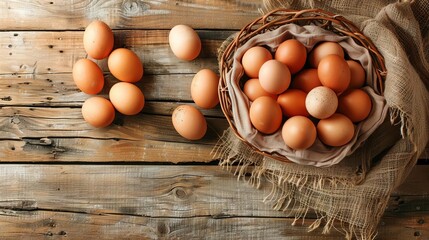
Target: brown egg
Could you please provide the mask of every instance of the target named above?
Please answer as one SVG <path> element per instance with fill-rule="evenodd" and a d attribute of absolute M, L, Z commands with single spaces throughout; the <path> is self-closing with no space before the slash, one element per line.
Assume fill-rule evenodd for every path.
<path fill-rule="evenodd" d="M 250 109 L 250 120 L 253 126 L 259 131 L 266 134 L 271 134 L 275 132 L 280 128 L 282 121 L 282 112 L 280 107 L 278 103 L 272 98 L 267 96 L 263 96 L 258 98 L 251 104 Z"/>
<path fill-rule="evenodd" d="M 172 51 L 174 55 L 178 58 L 183 60 L 190 61 L 198 57 L 200 53 L 201 49 L 201 42 L 200 38 L 196 32 L 190 27 L 186 25 L 176 25 L 170 30 L 169 35 L 169 44 Z"/>
<path fill-rule="evenodd" d="M 273 98 L 274 99 L 278 98 L 277 97 L 277 95 L 268 93 L 262 88 L 260 84 L 259 79 L 255 78 L 254 78 L 246 81 L 243 88 L 243 91 L 250 101 L 253 101 L 259 97 L 264 96 L 268 96 Z"/>
<path fill-rule="evenodd" d="M 343 114 L 349 118 L 353 122 L 359 122 L 367 118 L 371 111 L 372 107 L 372 103 L 370 98 L 368 94 L 364 91 L 360 89 L 350 89 L 339 96 L 338 112 Z"/>
<path fill-rule="evenodd" d="M 115 111 L 113 106 L 110 101 L 104 98 L 100 97 L 91 97 L 85 101 L 82 107 L 81 112 L 82 110 L 82 115 L 86 122 L 95 127 L 100 128 L 105 127 L 111 124 L 115 117 Z"/>
<path fill-rule="evenodd" d="M 323 85 L 330 88 L 336 92 L 336 93 L 340 93 L 344 91 L 349 87 L 350 79 L 350 69 L 346 61 L 340 56 L 331 54 L 323 58 L 320 62 L 317 70 L 320 81 Z"/>
<path fill-rule="evenodd" d="M 287 66 L 280 62 L 276 60 L 269 60 L 263 64 L 260 69 L 259 74 L 259 80 L 262 88 L 267 92 L 273 94 L 279 94 L 285 91 L 289 87 L 291 80 L 291 75 L 289 70 Z"/>
<path fill-rule="evenodd" d="M 73 67 L 72 73 L 73 79 L 77 87 L 83 92 L 89 94 L 96 94 L 100 92 L 103 88 L 104 84 L 104 78 L 103 73 L 99 66 L 91 60 L 87 59 L 81 59 L 76 62 Z"/>
<path fill-rule="evenodd" d="M 242 65 L 244 69 L 246 75 L 250 77 L 251 78 L 258 78 L 259 71 L 262 65 L 267 61 L 272 59 L 272 55 L 271 55 L 270 51 L 265 48 L 260 46 L 256 46 L 249 49 L 245 52 L 242 58 Z"/>
<path fill-rule="evenodd" d="M 181 136 L 189 140 L 197 140 L 203 138 L 206 133 L 207 129 L 207 123 L 203 115 L 199 110 L 192 106 L 188 105 L 181 105 L 176 108 L 173 112 L 172 117 L 172 122 L 175 129 Z"/>
<path fill-rule="evenodd" d="M 350 69 L 351 74 L 350 85 L 349 83 L 349 88 L 360 88 L 364 86 L 366 77 L 365 71 L 362 66 L 357 62 L 352 60 L 348 60 L 346 61 Z"/>
<path fill-rule="evenodd" d="M 302 43 L 295 39 L 289 39 L 280 44 L 277 49 L 275 53 L 275 59 L 285 64 L 289 69 L 292 75 L 301 70 L 304 66 L 307 58 L 307 51 L 305 47 Z"/>
<path fill-rule="evenodd" d="M 134 83 L 138 81 L 142 78 L 144 70 L 143 69 L 143 65 L 138 56 L 132 51 L 128 49 L 122 48 L 118 48 L 113 51 L 110 55 L 108 59 L 108 67 L 113 76 L 122 81 Z"/>
<path fill-rule="evenodd" d="M 308 57 L 310 66 L 314 68 L 318 68 L 318 66 L 321 60 L 322 59 L 327 56 L 331 54 L 337 55 L 343 58 L 344 58 L 344 51 L 341 46 L 338 43 L 334 42 L 322 42 L 314 47 L 312 51 L 310 53 Z"/>
<path fill-rule="evenodd" d="M 355 130 L 352 121 L 344 115 L 337 113 L 328 118 L 320 120 L 317 126 L 317 133 L 320 140 L 325 144 L 330 146 L 337 147 L 342 146 L 350 142 L 354 135 Z"/>
<path fill-rule="evenodd" d="M 291 84 L 291 88 L 303 90 L 306 93 L 310 92 L 313 88 L 320 86 L 322 86 L 322 84 L 321 84 L 318 76 L 317 69 L 312 68 L 308 69 L 304 69 L 297 74 L 295 76 Z"/>
<path fill-rule="evenodd" d="M 295 116 L 288 119 L 284 124 L 282 130 L 282 137 L 286 145 L 291 148 L 297 150 L 301 150 L 306 149 L 312 146 L 315 141 L 317 135 L 316 128 L 311 120 L 306 117 L 302 116 Z"/>
<path fill-rule="evenodd" d="M 105 23 L 99 20 L 95 20 L 88 25 L 85 30 L 83 37 L 83 45 L 85 50 L 89 56 L 95 59 L 99 60 L 108 57 L 113 48 L 114 42 L 114 38 L 113 33 L 109 26 Z"/>
<path fill-rule="evenodd" d="M 309 114 L 306 108 L 305 103 L 306 98 L 307 94 L 304 92 L 300 90 L 296 89 L 289 89 L 284 92 L 278 96 L 277 101 L 281 108 L 284 115 L 288 117 L 297 116 L 309 116 Z"/>
<path fill-rule="evenodd" d="M 142 92 L 138 87 L 131 83 L 123 82 L 119 82 L 112 86 L 109 93 L 109 97 L 112 103 L 116 110 L 125 115 L 135 115 L 139 113 L 143 109 L 145 102 L 144 96 Z"/>
<path fill-rule="evenodd" d="M 191 86 L 191 96 L 193 100 L 198 106 L 202 108 L 209 109 L 215 107 L 219 103 L 218 90 L 219 78 L 216 73 L 209 69 L 202 69 L 195 75 L 192 81 Z"/>
<path fill-rule="evenodd" d="M 321 86 L 315 88 L 308 93 L 306 98 L 305 103 L 306 108 L 310 115 L 316 118 L 320 119 L 324 119 L 329 117 L 337 111 L 338 101 L 337 94 L 329 88 Z"/>

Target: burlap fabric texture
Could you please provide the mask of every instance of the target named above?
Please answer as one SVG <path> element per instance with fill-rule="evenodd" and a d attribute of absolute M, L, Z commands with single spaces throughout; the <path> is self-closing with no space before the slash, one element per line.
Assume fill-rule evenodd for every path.
<path fill-rule="evenodd" d="M 251 176 L 246 179 L 257 187 L 261 181 L 271 182 L 272 191 L 265 201 L 277 209 L 294 215 L 296 220 L 303 218 L 310 208 L 317 213 L 318 218 L 309 226 L 309 230 L 323 226 L 323 232 L 329 232 L 336 222 L 337 230 L 344 232 L 346 239 L 371 239 L 375 238 L 379 221 L 387 205 L 390 194 L 409 174 L 428 142 L 429 134 L 429 1 L 372 1 L 368 0 L 358 1 L 306 1 L 264 0 L 264 13 L 277 8 L 303 9 L 320 8 L 344 16 L 355 23 L 367 37 L 371 39 L 384 57 L 387 70 L 384 94 L 389 110 L 387 119 L 364 143 L 353 155 L 347 157 L 338 164 L 327 168 L 320 168 L 290 163 L 284 163 L 256 153 L 238 139 L 232 132 L 227 130 L 213 151 L 215 159 L 220 159 L 220 165 L 228 167 L 237 164 L 236 173 L 240 178 L 250 171 Z M 362 166 L 362 162 L 370 162 L 370 166 Z"/>

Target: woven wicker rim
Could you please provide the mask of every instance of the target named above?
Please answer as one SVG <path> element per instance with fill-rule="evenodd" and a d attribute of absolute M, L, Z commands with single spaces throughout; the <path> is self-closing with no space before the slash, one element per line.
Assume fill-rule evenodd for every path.
<path fill-rule="evenodd" d="M 233 120 L 231 103 L 226 82 L 227 77 L 227 73 L 231 70 L 233 61 L 233 56 L 236 50 L 248 40 L 257 35 L 265 32 L 274 30 L 283 25 L 291 23 L 299 25 L 316 25 L 337 34 L 341 36 L 350 36 L 357 44 L 367 48 L 372 59 L 372 67 L 376 76 L 376 88 L 373 90 L 379 95 L 383 94 L 384 80 L 387 72 L 385 66 L 383 57 L 369 38 L 364 35 L 351 21 L 340 15 L 336 15 L 332 13 L 319 9 L 294 10 L 288 9 L 276 9 L 257 19 L 245 26 L 235 37 L 230 44 L 226 47 L 224 52 L 220 58 L 220 81 L 218 91 L 221 108 L 228 122 L 230 127 L 238 138 L 250 147 L 256 152 L 283 162 L 291 162 L 284 156 L 261 151 L 243 138 L 238 132 L 232 121 Z"/>

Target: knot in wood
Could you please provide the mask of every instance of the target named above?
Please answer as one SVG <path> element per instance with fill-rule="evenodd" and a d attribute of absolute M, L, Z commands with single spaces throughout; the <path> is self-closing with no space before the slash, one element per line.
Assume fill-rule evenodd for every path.
<path fill-rule="evenodd" d="M 21 203 L 21 209 L 24 210 L 33 210 L 37 209 L 37 202 L 34 200 L 23 200 Z"/>
<path fill-rule="evenodd" d="M 181 187 L 178 187 L 174 189 L 174 193 L 176 197 L 180 199 L 184 199 L 188 198 L 188 195 L 186 191 Z"/>
<path fill-rule="evenodd" d="M 20 122 L 19 116 L 15 115 L 11 118 L 10 122 L 13 124 L 19 124 Z"/>
<path fill-rule="evenodd" d="M 9 96 L 4 97 L 0 98 L 2 101 L 10 101 L 13 99 Z"/>
<path fill-rule="evenodd" d="M 169 227 L 166 223 L 162 222 L 160 222 L 157 227 L 158 234 L 161 236 L 163 236 L 169 233 L 170 231 Z"/>
<path fill-rule="evenodd" d="M 128 0 L 123 3 L 123 7 L 124 13 L 126 16 L 134 16 L 138 15 L 139 12 L 143 12 L 149 9 L 150 8 L 148 4 L 132 0 Z"/>

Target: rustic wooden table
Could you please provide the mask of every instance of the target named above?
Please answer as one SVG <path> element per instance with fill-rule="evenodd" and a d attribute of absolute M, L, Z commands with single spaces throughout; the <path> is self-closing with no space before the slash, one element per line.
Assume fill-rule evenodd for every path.
<path fill-rule="evenodd" d="M 263 203 L 269 188 L 255 189 L 243 182 L 238 182 L 232 174 L 221 169 L 211 160 L 210 151 L 227 124 L 219 108 L 203 112 L 207 118 L 209 129 L 207 134 L 201 141 L 188 141 L 178 136 L 171 124 L 171 111 L 180 104 L 191 103 L 190 83 L 194 74 L 203 67 L 217 70 L 216 51 L 224 39 L 257 16 L 261 0 L 239 1 L 160 1 L 112 0 L 108 1 L 30 0 L 0 1 L 0 161 L 0 239 L 147 239 L 251 239 L 342 239 L 342 235 L 335 231 L 322 237 L 320 229 L 307 234 L 307 227 L 312 221 L 312 214 L 304 221 L 304 225 L 291 226 L 293 219 Z M 77 89 L 71 77 L 71 70 L 74 62 L 86 56 L 82 43 L 83 29 L 94 19 L 103 20 L 114 29 L 116 47 L 126 47 L 135 51 L 143 61 L 145 69 L 144 79 L 138 83 L 146 97 L 147 103 L 142 113 L 136 116 L 117 116 L 112 126 L 104 129 L 94 129 L 84 122 L 81 115 L 81 105 L 88 96 Z M 379 239 L 429 239 L 429 162 L 423 158 L 415 168 L 405 183 L 395 191 L 379 228 Z M 199 58 L 191 62 L 181 61 L 174 57 L 168 46 L 168 30 L 176 24 L 188 24 L 197 29 L 203 43 L 203 51 Z M 108 87 L 117 81 L 107 72 L 106 61 L 98 61 L 104 70 L 107 86 L 101 95 L 107 96 Z"/>

